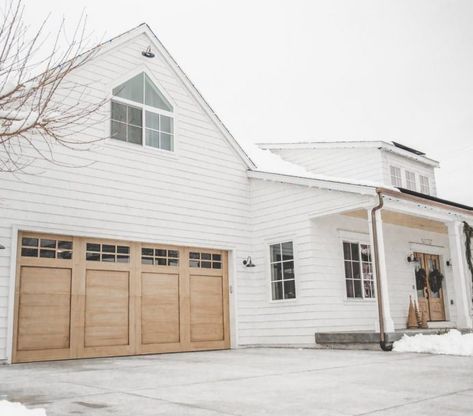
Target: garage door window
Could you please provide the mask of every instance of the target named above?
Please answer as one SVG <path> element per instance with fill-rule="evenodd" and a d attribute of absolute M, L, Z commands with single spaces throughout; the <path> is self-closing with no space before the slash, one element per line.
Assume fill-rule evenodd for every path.
<path fill-rule="evenodd" d="M 115 262 L 120 263 L 129 263 L 130 246 L 108 244 L 92 243 L 87 243 L 86 248 L 86 260 L 89 261 Z"/>
<path fill-rule="evenodd" d="M 35 257 L 57 259 L 72 259 L 72 241 L 60 240 L 46 238 L 22 237 L 21 256 L 26 257 Z"/>
<path fill-rule="evenodd" d="M 174 249 L 154 248 L 142 248 L 142 264 L 154 265 L 163 266 L 179 266 L 179 251 Z"/>
<path fill-rule="evenodd" d="M 193 268 L 205 268 L 222 269 L 222 259 L 221 254 L 210 253 L 200 252 L 189 252 L 189 266 Z"/>

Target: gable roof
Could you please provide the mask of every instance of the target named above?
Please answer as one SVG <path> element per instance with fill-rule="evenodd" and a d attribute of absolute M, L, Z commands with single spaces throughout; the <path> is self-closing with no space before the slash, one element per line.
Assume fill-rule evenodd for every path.
<path fill-rule="evenodd" d="M 313 186 L 359 193 L 371 193 L 377 188 L 387 186 L 374 182 L 348 179 L 315 174 L 298 165 L 294 164 L 283 159 L 269 150 L 277 148 L 311 148 L 324 146 L 328 147 L 345 146 L 382 146 L 389 145 L 393 148 L 398 147 L 392 142 L 377 141 L 365 142 L 361 141 L 355 142 L 310 142 L 288 143 L 269 143 L 256 145 L 238 140 L 233 136 L 225 125 L 186 74 L 171 55 L 147 23 L 143 23 L 94 47 L 98 54 L 106 52 L 142 34 L 146 35 L 152 44 L 165 60 L 193 97 L 212 121 L 230 145 L 237 153 L 248 168 L 249 177 L 258 178 L 263 178 L 296 184 L 300 182 L 309 183 Z M 388 188 L 395 192 L 400 192 L 395 188 Z M 409 151 L 399 148 L 400 151 L 407 152 Z"/>
<path fill-rule="evenodd" d="M 342 140 L 340 141 L 310 141 L 288 142 L 266 142 L 256 144 L 263 149 L 332 149 L 349 148 L 375 148 L 402 156 L 416 161 L 432 167 L 439 167 L 439 162 L 426 156 L 425 153 L 394 141 L 376 140 L 369 140 L 365 141 L 359 140 Z"/>
<path fill-rule="evenodd" d="M 185 86 L 191 95 L 198 103 L 227 141 L 240 157 L 249 170 L 256 167 L 255 163 L 245 151 L 237 140 L 233 136 L 211 107 L 185 73 L 177 63 L 156 35 L 146 23 L 143 23 L 98 45 L 89 52 L 96 50 L 98 54 L 104 53 L 111 49 L 116 47 L 142 34 L 146 35 L 152 44 L 181 81 Z"/>

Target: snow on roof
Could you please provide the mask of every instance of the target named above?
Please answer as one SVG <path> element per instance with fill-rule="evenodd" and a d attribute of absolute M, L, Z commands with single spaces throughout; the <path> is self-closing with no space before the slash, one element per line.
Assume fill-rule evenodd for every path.
<path fill-rule="evenodd" d="M 267 173 L 310 179 L 329 182 L 335 182 L 344 184 L 371 187 L 375 188 L 380 187 L 392 189 L 397 191 L 397 189 L 389 187 L 380 183 L 369 181 L 357 180 L 318 174 L 309 171 L 303 167 L 285 160 L 278 155 L 268 150 L 261 149 L 255 144 L 246 141 L 238 140 L 241 146 L 257 167 L 251 170 L 256 172 Z"/>
<path fill-rule="evenodd" d="M 310 141 L 298 141 L 284 142 L 276 140 L 269 142 L 261 142 L 256 145 L 263 149 L 313 149 L 358 148 L 378 148 L 410 158 L 434 167 L 439 167 L 439 162 L 426 156 L 423 152 L 390 140 L 360 140 Z"/>

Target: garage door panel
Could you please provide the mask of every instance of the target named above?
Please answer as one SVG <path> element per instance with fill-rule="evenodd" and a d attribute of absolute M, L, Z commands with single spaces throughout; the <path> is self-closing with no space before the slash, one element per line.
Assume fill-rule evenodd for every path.
<path fill-rule="evenodd" d="M 143 273 L 141 284 L 141 342 L 145 345 L 149 344 L 176 343 L 180 341 L 179 286 L 179 274 Z"/>
<path fill-rule="evenodd" d="M 85 322 L 85 330 L 84 343 L 85 347 L 129 345 L 129 272 L 121 271 L 88 270 L 86 276 Z"/>
<path fill-rule="evenodd" d="M 19 232 L 17 278 L 15 290 L 14 343 L 13 358 L 14 362 L 23 362 L 62 359 L 218 349 L 229 348 L 227 257 L 224 251 L 205 249 L 201 250 L 178 247 L 130 242 L 59 236 Z M 48 250 L 48 258 L 41 257 L 41 250 Z"/>
<path fill-rule="evenodd" d="M 57 269 L 37 267 L 22 267 L 20 273 L 20 287 L 18 311 L 17 351 L 60 349 L 70 348 L 70 313 L 71 291 L 71 269 Z"/>
<path fill-rule="evenodd" d="M 223 293 L 222 277 L 210 276 L 191 276 L 190 281 L 191 317 L 191 341 L 219 341 L 224 339 L 224 330 Z"/>

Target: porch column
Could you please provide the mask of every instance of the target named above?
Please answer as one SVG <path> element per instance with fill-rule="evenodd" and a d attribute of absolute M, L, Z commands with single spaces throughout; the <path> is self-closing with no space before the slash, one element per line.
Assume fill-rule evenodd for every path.
<path fill-rule="evenodd" d="M 458 221 L 447 223 L 448 229 L 449 244 L 453 275 L 453 280 L 455 293 L 455 297 L 454 301 L 456 306 L 457 324 L 458 328 L 472 328 L 472 319 L 470 313 L 470 299 L 471 295 L 470 290 L 470 286 L 467 282 L 468 277 L 467 272 L 465 254 L 465 246 L 463 240 L 463 224 Z"/>
<path fill-rule="evenodd" d="M 380 277 L 382 298 L 381 302 L 383 307 L 384 323 L 385 333 L 394 332 L 394 323 L 392 319 L 390 307 L 388 284 L 385 250 L 382 218 L 380 209 L 375 214 L 375 218 L 377 231 L 379 264 L 378 265 L 380 273 Z M 368 219 L 370 240 L 373 262 L 374 260 L 374 246 L 373 229 L 371 219 L 371 209 L 368 212 Z M 376 279 L 376 270 L 373 263 L 373 274 Z M 377 299 L 377 303 L 381 300 Z"/>

